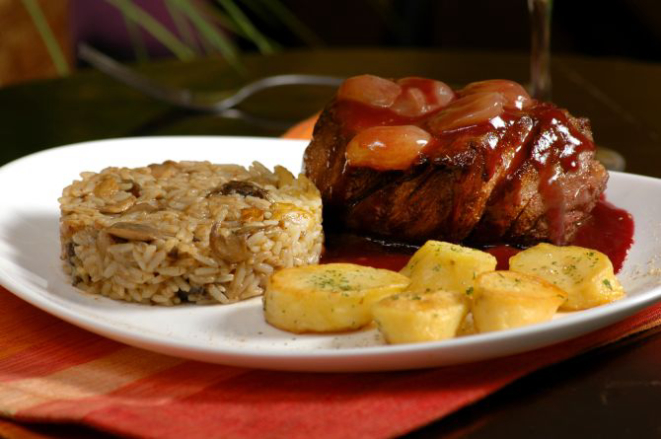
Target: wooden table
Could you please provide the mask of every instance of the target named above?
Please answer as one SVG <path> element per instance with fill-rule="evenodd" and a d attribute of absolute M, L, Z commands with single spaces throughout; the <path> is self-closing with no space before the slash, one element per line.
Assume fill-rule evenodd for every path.
<path fill-rule="evenodd" d="M 412 437 L 500 438 L 525 437 L 545 438 L 570 437 L 640 438 L 661 436 L 661 419 L 658 414 L 661 401 L 661 334 L 651 331 L 537 372 L 476 404 L 414 433 Z M 235 135 L 278 136 L 282 130 L 260 127 L 241 121 L 183 112 L 152 100 L 94 71 L 82 71 L 68 78 L 0 89 L 1 163 L 50 147 L 82 141 L 115 137 L 155 135 Z M 267 57 L 249 57 L 244 59 L 250 76 L 242 78 L 219 60 L 201 60 L 185 64 L 177 62 L 160 62 L 140 67 L 144 73 L 165 83 L 202 90 L 217 91 L 236 87 L 253 78 L 286 73 L 311 73 L 348 76 L 367 72 L 392 77 L 416 75 L 434 77 L 456 85 L 482 79 L 507 78 L 526 83 L 528 76 L 528 59 L 524 54 L 373 50 L 293 52 Z M 620 152 L 626 159 L 628 172 L 661 177 L 661 72 L 661 65 L 637 63 L 624 60 L 607 60 L 557 56 L 553 60 L 553 93 L 556 104 L 569 108 L 574 115 L 588 116 L 591 120 L 597 143 Z M 333 93 L 326 88 L 301 87 L 267 91 L 251 99 L 242 108 L 257 114 L 284 121 L 297 121 L 319 110 Z M 86 430 L 78 430 L 75 434 L 86 437 Z"/>

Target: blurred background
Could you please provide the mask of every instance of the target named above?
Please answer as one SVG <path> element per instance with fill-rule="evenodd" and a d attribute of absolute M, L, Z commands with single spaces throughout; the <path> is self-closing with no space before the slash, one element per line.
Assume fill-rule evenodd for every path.
<path fill-rule="evenodd" d="M 186 61 L 201 57 L 222 57 L 240 71 L 242 53 L 270 54 L 287 49 L 333 47 L 406 47 L 511 51 L 528 51 L 530 42 L 529 14 L 525 0 L 210 0 L 0 0 L 0 87 L 37 79 L 68 75 L 80 67 L 75 55 L 78 42 L 85 42 L 118 59 L 140 63 L 159 58 L 174 58 Z M 619 57 L 644 61 L 661 61 L 661 2 L 657 0 L 612 0 L 592 1 L 554 0 L 553 5 L 552 36 L 552 52 L 600 57 Z"/>

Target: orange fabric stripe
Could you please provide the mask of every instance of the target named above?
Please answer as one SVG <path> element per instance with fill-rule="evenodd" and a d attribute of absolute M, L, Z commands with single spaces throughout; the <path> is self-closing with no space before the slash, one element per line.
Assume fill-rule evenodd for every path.
<path fill-rule="evenodd" d="M 87 332 L 53 317 L 23 301 L 0 287 L 0 300 L 2 312 L 0 316 L 0 382 L 30 378 L 50 374 L 94 359 L 120 349 L 123 345 Z"/>
<path fill-rule="evenodd" d="M 311 140 L 314 128 L 314 127 L 319 117 L 320 113 L 317 113 L 309 118 L 295 125 L 285 132 L 282 136 L 282 138 L 289 139 Z"/>
<path fill-rule="evenodd" d="M 12 415 L 19 411 L 38 405 L 57 400 L 78 400 L 92 397 L 111 392 L 127 384 L 181 363 L 183 360 L 133 348 L 125 347 L 109 355 L 44 376 L 0 383 L 0 413 Z"/>
<path fill-rule="evenodd" d="M 77 333 L 83 337 L 76 336 L 55 338 L 45 337 L 39 340 L 39 343 L 21 350 L 13 355 L 9 356 L 0 362 L 0 383 L 46 376 L 71 367 L 86 363 L 102 356 L 110 354 L 122 348 L 121 344 L 80 331 Z M 56 328 L 55 334 L 62 333 L 61 326 Z"/>
<path fill-rule="evenodd" d="M 0 360 L 31 346 L 34 344 L 35 337 L 39 338 L 43 334 L 47 334 L 49 326 L 61 324 L 61 321 L 45 314 L 27 303 L 17 298 L 11 293 L 0 286 L 0 300 L 2 300 L 2 311 L 0 314 L 0 326 L 3 330 L 0 334 Z M 25 324 L 26 320 L 30 322 L 29 326 Z"/>
<path fill-rule="evenodd" d="M 246 369 L 231 367 L 223 367 L 217 365 L 188 361 L 129 383 L 111 392 L 93 397 L 80 400 L 61 399 L 28 408 L 15 415 L 23 419 L 64 419 L 72 421 L 79 421 L 91 413 L 118 406 L 134 406 L 139 405 L 152 408 L 175 404 L 180 400 L 203 391 L 209 386 L 230 381 L 250 371 Z"/>

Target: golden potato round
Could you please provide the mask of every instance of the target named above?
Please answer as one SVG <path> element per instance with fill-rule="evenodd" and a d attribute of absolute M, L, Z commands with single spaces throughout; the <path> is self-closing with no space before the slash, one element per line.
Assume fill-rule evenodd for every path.
<path fill-rule="evenodd" d="M 525 250 L 510 258 L 510 270 L 538 276 L 555 285 L 568 293 L 569 299 L 561 306 L 562 310 L 578 310 L 585 309 L 608 303 L 621 298 L 625 295 L 624 290 L 614 273 L 613 266 L 608 256 L 598 251 L 576 246 L 567 246 L 561 247 L 543 243 Z"/>
<path fill-rule="evenodd" d="M 373 315 L 379 329 L 388 343 L 410 343 L 441 340 L 455 337 L 469 310 L 469 300 L 465 294 L 448 291 L 440 290 L 420 293 L 410 292 L 402 293 L 384 298 L 375 304 L 372 310 Z"/>
<path fill-rule="evenodd" d="M 559 308 L 567 299 L 567 293 L 538 277 L 510 271 L 496 271 L 482 274 L 477 278 L 473 295 L 472 310 L 474 325 L 478 332 L 487 332 L 514 328 L 550 320 Z"/>
<path fill-rule="evenodd" d="M 415 253 L 406 266 L 400 272 L 411 278 L 410 291 L 432 291 L 440 289 L 464 293 L 473 288 L 476 277 L 481 273 L 495 270 L 497 262 L 495 257 L 485 252 L 445 242 L 429 240 Z"/>
<path fill-rule="evenodd" d="M 392 271 L 344 263 L 335 263 L 283 269 L 273 274 L 270 279 L 264 295 L 264 313 L 267 322 L 278 328 L 295 333 L 314 332 L 332 332 L 354 330 L 366 325 L 372 321 L 371 307 L 374 303 L 384 297 L 400 292 L 409 285 L 408 277 Z"/>

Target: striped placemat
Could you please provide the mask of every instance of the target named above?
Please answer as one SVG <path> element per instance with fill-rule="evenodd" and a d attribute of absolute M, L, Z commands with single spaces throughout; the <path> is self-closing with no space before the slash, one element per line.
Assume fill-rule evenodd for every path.
<path fill-rule="evenodd" d="M 417 371 L 353 374 L 328 374 L 276 372 L 215 365 L 179 359 L 127 346 L 98 336 L 59 320 L 20 300 L 6 290 L 0 289 L 0 413 L 4 418 L 20 422 L 80 423 L 104 431 L 132 437 L 187 438 L 382 438 L 400 435 L 434 421 L 493 392 L 516 379 L 542 367 L 657 325 L 661 318 L 661 305 L 657 305 L 612 326 L 564 343 L 524 354 L 472 364 Z M 29 431 L 6 421 L 0 424 L 0 433 L 10 438 L 31 438 Z"/>

